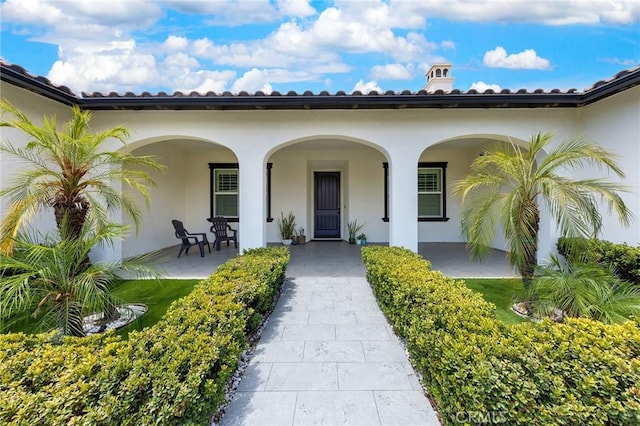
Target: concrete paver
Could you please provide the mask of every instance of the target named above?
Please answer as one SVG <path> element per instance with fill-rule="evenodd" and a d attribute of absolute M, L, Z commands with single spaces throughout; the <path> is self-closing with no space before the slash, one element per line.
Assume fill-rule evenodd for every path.
<path fill-rule="evenodd" d="M 313 424 L 330 425 L 360 425 L 365 426 L 380 425 L 380 420 L 377 411 L 376 402 L 372 392 L 352 391 L 329 391 L 325 392 L 300 392 L 297 401 L 294 421 L 293 425 L 309 425 Z"/>
<path fill-rule="evenodd" d="M 400 343 L 379 308 L 367 282 L 358 247 L 341 242 L 323 243 L 291 248 L 292 256 L 281 296 L 262 334 L 236 392 L 221 421 L 221 425 L 393 425 L 439 425 L 436 414 L 428 401 Z"/>

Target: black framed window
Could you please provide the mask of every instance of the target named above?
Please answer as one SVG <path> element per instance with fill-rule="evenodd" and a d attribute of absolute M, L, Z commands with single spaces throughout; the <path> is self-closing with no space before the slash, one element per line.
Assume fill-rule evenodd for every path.
<path fill-rule="evenodd" d="M 239 219 L 239 212 L 238 208 L 239 204 L 239 167 L 238 163 L 209 163 L 210 173 L 210 217 L 222 216 L 231 222 L 237 222 Z"/>
<path fill-rule="evenodd" d="M 209 163 L 210 173 L 210 217 L 223 216 L 230 222 L 239 222 L 239 212 L 238 208 L 239 204 L 239 167 L 238 163 Z M 271 175 L 272 163 L 267 163 L 266 171 L 267 181 L 267 222 L 272 222 L 271 211 Z"/>
<path fill-rule="evenodd" d="M 449 219 L 446 216 L 446 162 L 422 162 L 418 164 L 417 194 L 418 198 L 418 221 L 445 221 Z"/>

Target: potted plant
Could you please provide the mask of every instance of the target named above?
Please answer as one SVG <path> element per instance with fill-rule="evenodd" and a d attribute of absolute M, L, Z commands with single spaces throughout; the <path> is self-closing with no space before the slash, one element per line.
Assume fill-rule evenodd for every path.
<path fill-rule="evenodd" d="M 287 246 L 291 245 L 293 236 L 294 236 L 296 223 L 295 220 L 295 215 L 290 211 L 286 218 L 281 211 L 281 218 L 277 219 L 277 223 L 282 240 L 283 245 Z"/>
<path fill-rule="evenodd" d="M 347 222 L 348 238 L 349 244 L 355 244 L 356 242 L 356 234 L 363 228 L 364 224 L 360 224 L 360 226 L 357 222 L 357 219 Z"/>
<path fill-rule="evenodd" d="M 299 245 L 303 245 L 307 242 L 306 241 L 305 231 L 303 227 L 300 227 L 298 230 L 297 238 L 297 242 Z"/>
<path fill-rule="evenodd" d="M 357 236 L 357 243 L 361 245 L 366 245 L 367 241 L 367 237 L 365 233 L 362 233 Z"/>

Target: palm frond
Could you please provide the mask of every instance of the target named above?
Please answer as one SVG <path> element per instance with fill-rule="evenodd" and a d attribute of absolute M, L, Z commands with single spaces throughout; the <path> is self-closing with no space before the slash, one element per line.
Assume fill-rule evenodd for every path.
<path fill-rule="evenodd" d="M 555 309 L 559 309 L 574 317 L 587 317 L 607 323 L 622 322 L 628 320 L 632 316 L 640 314 L 640 290 L 616 277 L 608 266 L 591 263 L 574 262 L 570 264 L 562 261 L 556 256 L 552 256 L 546 266 L 538 268 L 538 275 L 535 282 L 535 291 L 536 295 L 535 304 L 540 313 L 548 315 Z"/>
<path fill-rule="evenodd" d="M 626 191 L 627 187 L 602 179 L 575 179 L 571 177 L 570 169 L 587 165 L 595 166 L 612 171 L 619 177 L 623 176 L 621 169 L 616 165 L 614 156 L 595 144 L 578 138 L 552 146 L 553 136 L 549 133 L 540 132 L 531 136 L 525 149 L 509 139 L 492 143 L 485 148 L 482 155 L 472 162 L 469 173 L 464 179 L 454 183 L 454 193 L 463 203 L 462 222 L 463 234 L 473 248 L 479 243 L 491 245 L 495 236 L 493 229 L 497 223 L 501 225 L 506 240 L 509 262 L 523 272 L 531 273 L 536 262 L 538 241 L 539 213 L 538 203 L 544 203 L 555 220 L 562 234 L 566 236 L 592 236 L 597 234 L 602 223 L 598 199 L 617 215 L 622 224 L 628 225 L 633 215 L 618 193 Z M 491 207 L 483 203 L 497 203 Z M 498 197 L 496 193 L 503 193 L 503 198 Z M 472 250 L 472 256 L 477 256 L 476 252 Z"/>
<path fill-rule="evenodd" d="M 7 102 L 1 102 L 2 118 L 0 126 L 17 128 L 28 136 L 27 144 L 22 149 L 7 142 L 0 145 L 0 150 L 25 162 L 27 167 L 17 175 L 8 187 L 2 189 L 0 196 L 8 196 L 13 202 L 2 225 L 1 248 L 6 251 L 11 251 L 11 239 L 16 235 L 17 229 L 36 211 L 50 207 L 52 200 L 60 195 L 63 200 L 89 200 L 89 214 L 102 225 L 108 223 L 108 213 L 120 209 L 131 217 L 137 228 L 141 221 L 141 212 L 135 204 L 120 188 L 115 189 L 112 185 L 128 187 L 142 196 L 148 207 L 150 198 L 149 189 L 155 185 L 154 179 L 142 169 L 161 171 L 164 167 L 156 162 L 153 156 L 136 156 L 126 152 L 111 152 L 103 150 L 105 141 L 115 139 L 125 145 L 130 132 L 122 126 L 116 126 L 93 134 L 90 127 L 91 113 L 76 106 L 71 108 L 72 116 L 59 130 L 54 116 L 45 116 L 42 125 L 33 124 L 26 115 Z M 12 116 L 5 120 L 5 116 Z"/>

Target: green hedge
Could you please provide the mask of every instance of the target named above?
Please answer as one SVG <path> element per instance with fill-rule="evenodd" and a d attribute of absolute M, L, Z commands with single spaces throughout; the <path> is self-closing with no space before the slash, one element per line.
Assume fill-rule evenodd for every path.
<path fill-rule="evenodd" d="M 640 323 L 630 321 L 616 325 L 606 325 L 595 321 L 570 319 L 564 324 L 549 322 L 507 325 L 495 318 L 495 306 L 465 287 L 462 281 L 455 281 L 430 268 L 430 263 L 408 250 L 375 246 L 361 248 L 368 279 L 381 306 L 398 334 L 405 338 L 410 355 L 435 401 L 445 424 L 499 423 L 529 425 L 602 425 L 609 424 L 640 425 Z"/>
<path fill-rule="evenodd" d="M 595 262 L 607 264 L 612 266 L 615 272 L 621 279 L 640 286 L 640 247 L 635 247 L 624 244 L 617 244 L 605 240 L 578 238 L 559 238 L 557 244 L 558 252 L 570 260 L 575 254 L 587 256 L 586 258 Z"/>
<path fill-rule="evenodd" d="M 261 317 L 270 310 L 276 293 L 284 280 L 290 253 L 284 248 L 250 250 L 223 265 L 209 278 L 198 284 L 189 295 L 174 302 L 160 322 L 139 332 L 131 332 L 127 341 L 112 333 L 84 338 L 65 338 L 62 344 L 52 343 L 52 334 L 31 335 L 15 334 L 0 335 L 0 424 L 84 425 L 207 424 L 216 408 L 224 402 L 226 385 L 236 369 L 239 355 L 247 346 L 247 333 L 258 325 Z"/>

